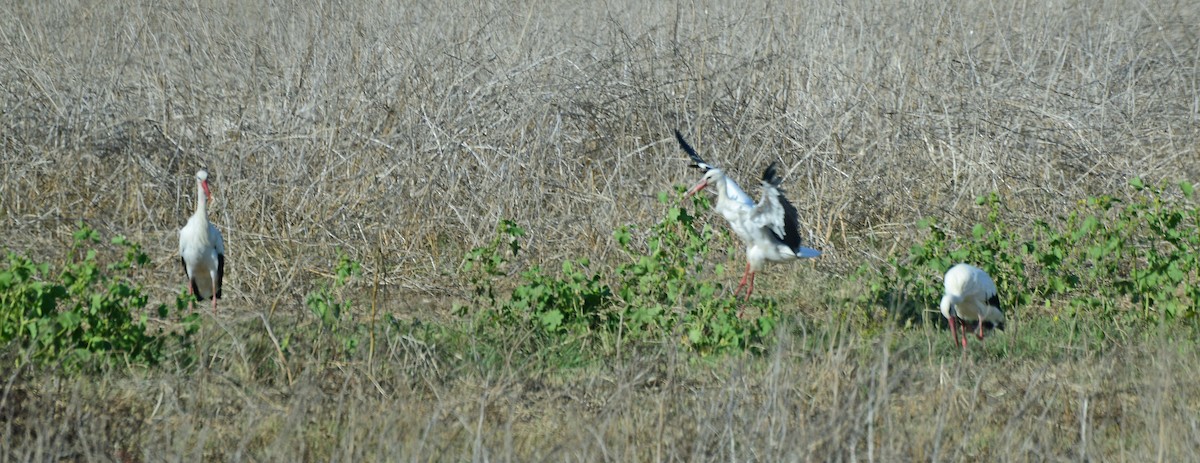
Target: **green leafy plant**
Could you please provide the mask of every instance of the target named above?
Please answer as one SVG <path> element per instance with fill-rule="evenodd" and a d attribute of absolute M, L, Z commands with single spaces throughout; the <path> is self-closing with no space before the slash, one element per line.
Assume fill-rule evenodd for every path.
<path fill-rule="evenodd" d="M 519 240 L 526 232 L 511 220 L 503 219 L 497 224 L 496 235 L 486 246 L 474 248 L 467 254 L 461 267 L 462 272 L 466 275 L 474 291 L 473 297 L 479 303 L 488 307 L 495 305 L 497 301 L 496 290 L 494 283 L 495 278 L 506 276 L 503 267 L 511 258 L 515 258 L 521 249 Z M 501 251 L 502 247 L 508 247 L 510 257 L 506 257 Z M 463 314 L 467 307 L 457 307 L 455 313 Z"/>
<path fill-rule="evenodd" d="M 344 286 L 353 277 L 361 273 L 360 263 L 351 259 L 339 249 L 338 254 L 338 260 L 335 266 L 333 277 L 328 281 L 319 282 L 316 288 L 307 294 L 305 300 L 306 305 L 315 316 L 327 327 L 334 326 L 340 319 L 342 314 L 350 310 L 352 306 L 352 301 L 344 300 L 338 297 L 337 291 Z"/>
<path fill-rule="evenodd" d="M 644 251 L 631 247 L 631 227 L 622 227 L 614 235 L 632 262 L 619 266 L 615 272 L 619 282 L 619 297 L 631 313 L 626 318 L 641 322 L 634 328 L 656 328 L 663 332 L 674 332 L 677 325 L 684 331 L 686 344 L 698 352 L 706 354 L 759 348 L 767 341 L 777 323 L 777 314 L 772 303 L 761 299 L 740 303 L 734 296 L 723 292 L 723 286 L 707 277 L 710 255 L 713 244 L 731 246 L 733 241 L 697 219 L 711 210 L 711 202 L 703 195 L 693 196 L 692 203 L 695 212 L 673 205 L 672 196 L 660 192 L 659 202 L 668 207 L 665 217 L 650 229 Z M 717 264 L 713 271 L 716 277 L 724 276 L 724 265 Z M 752 305 L 755 310 L 746 310 L 738 304 Z M 749 318 L 738 318 L 738 313 L 750 313 Z M 676 188 L 676 194 L 682 194 L 682 188 Z"/>
<path fill-rule="evenodd" d="M 352 313 L 353 301 L 342 297 L 342 289 L 355 277 L 361 274 L 361 263 L 352 259 L 339 249 L 333 275 L 328 281 L 318 282 L 317 287 L 306 295 L 305 302 L 310 311 L 320 320 L 323 331 L 332 331 L 342 342 L 345 352 L 353 354 L 358 347 L 360 338 L 357 332 L 364 328 L 352 325 L 343 327 L 342 319 L 344 314 Z"/>
<path fill-rule="evenodd" d="M 123 258 L 104 266 L 98 261 L 96 245 L 100 243 L 98 233 L 81 223 L 64 267 L 57 275 L 49 265 L 9 252 L 6 267 L 0 271 L 0 343 L 16 342 L 30 353 L 29 358 L 41 363 L 62 362 L 69 367 L 81 366 L 92 360 L 111 361 L 118 359 L 132 363 L 155 364 L 167 354 L 168 341 L 173 339 L 183 346 L 199 328 L 199 317 L 195 312 L 184 317 L 179 332 L 148 334 L 146 309 L 149 299 L 128 272 L 150 260 L 138 245 L 121 236 L 112 239 L 111 243 L 123 250 Z M 169 310 L 164 303 L 155 309 L 160 317 L 167 318 Z M 186 307 L 187 299 L 177 296 L 176 308 Z"/>
<path fill-rule="evenodd" d="M 1071 305 L 1074 309 L 1087 312 L 1088 316 L 1117 319 L 1153 321 L 1195 316 L 1200 309 L 1200 291 L 1197 287 L 1197 274 L 1200 270 L 1197 254 L 1200 250 L 1200 235 L 1196 232 L 1200 219 L 1200 212 L 1192 202 L 1194 192 L 1191 183 L 1179 182 L 1180 197 L 1170 197 L 1165 193 L 1166 185 L 1150 186 L 1138 177 L 1129 182 L 1134 191 L 1124 202 L 1105 196 L 1089 200 L 1077 219 L 1082 224 L 1072 236 L 1074 247 L 1083 251 L 1076 265 L 1089 270 L 1080 276 L 1088 290 L 1072 298 Z M 1127 306 L 1135 307 L 1136 311 L 1120 310 Z"/>
<path fill-rule="evenodd" d="M 505 298 L 498 294 L 494 280 L 507 274 L 504 269 L 510 258 L 502 252 L 506 246 L 513 258 L 520 250 L 519 239 L 525 232 L 507 219 L 498 224 L 497 235 L 490 243 L 467 254 L 463 267 L 474 287 L 474 305 L 485 329 L 507 326 L 527 327 L 537 333 L 539 345 L 586 345 L 613 346 L 617 339 L 628 341 L 652 341 L 677 335 L 688 346 L 703 354 L 752 349 L 763 344 L 777 323 L 774 305 L 760 300 L 752 303 L 761 309 L 754 318 L 738 319 L 738 300 L 721 292 L 721 286 L 704 278 L 709 249 L 717 235 L 708 225 L 701 226 L 693 215 L 681 206 L 668 206 L 665 218 L 646 232 L 645 249 L 634 248 L 635 226 L 617 228 L 613 236 L 631 260 L 608 273 L 593 270 L 589 259 L 581 258 L 563 261 L 559 272 L 552 274 L 537 266 L 520 273 L 520 281 Z M 712 207 L 706 198 L 698 197 L 692 201 L 699 214 Z M 662 192 L 658 198 L 663 205 L 671 205 L 671 195 Z M 466 316 L 468 307 L 460 307 L 456 312 Z M 718 276 L 724 270 L 717 265 Z"/>
<path fill-rule="evenodd" d="M 911 247 L 906 256 L 892 256 L 882 271 L 860 266 L 858 277 L 869 289 L 856 301 L 870 307 L 882 307 L 908 319 L 928 319 L 940 298 L 940 275 L 956 262 L 970 262 L 986 270 L 996 281 L 1004 309 L 1010 314 L 1039 300 L 1056 317 L 1073 319 L 1080 316 L 1123 323 L 1148 322 L 1179 317 L 1194 317 L 1200 309 L 1200 289 L 1197 284 L 1200 271 L 1200 234 L 1196 233 L 1200 212 L 1192 201 L 1194 192 L 1191 183 L 1179 182 L 1179 196 L 1165 194 L 1166 186 L 1152 187 L 1137 177 L 1129 182 L 1132 190 L 1124 200 L 1105 195 L 1083 200 L 1066 218 L 1056 222 L 1037 220 L 1030 229 L 1009 226 L 1000 219 L 1002 204 L 997 193 L 978 198 L 976 204 L 988 208 L 985 223 L 974 225 L 970 237 L 953 238 L 931 218 L 919 224 L 929 232 L 925 240 Z"/>
<path fill-rule="evenodd" d="M 474 249 L 466 255 L 462 268 L 474 288 L 474 311 L 468 310 L 473 306 L 460 306 L 456 310 L 459 316 L 474 316 L 480 330 L 503 330 L 507 328 L 529 329 L 537 335 L 532 341 L 531 350 L 537 350 L 547 345 L 590 343 L 592 334 L 604 332 L 611 315 L 612 291 L 602 280 L 601 275 L 590 273 L 590 261 L 585 258 L 563 261 L 559 275 L 553 275 L 535 265 L 520 273 L 520 281 L 505 298 L 497 295 L 496 280 L 507 275 L 506 268 L 511 259 L 517 257 L 521 249 L 519 240 L 526 232 L 509 219 L 498 222 L 496 237 L 485 246 Z"/>
<path fill-rule="evenodd" d="M 609 321 L 612 292 L 597 274 L 588 275 L 589 261 L 585 258 L 563 261 L 560 277 L 553 277 L 546 274 L 538 267 L 533 267 L 522 275 L 524 283 L 513 290 L 509 301 L 501 306 L 509 313 L 530 313 L 535 317 L 534 321 L 546 333 L 573 332 L 579 336 L 591 329 L 602 329 Z"/>

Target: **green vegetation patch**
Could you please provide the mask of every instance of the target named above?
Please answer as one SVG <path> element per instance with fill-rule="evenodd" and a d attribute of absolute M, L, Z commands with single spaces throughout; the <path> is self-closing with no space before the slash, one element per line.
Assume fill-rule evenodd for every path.
<path fill-rule="evenodd" d="M 147 264 L 149 259 L 138 244 L 118 235 L 110 241 L 123 250 L 123 257 L 106 265 L 100 262 L 95 247 L 100 241 L 97 231 L 81 224 L 62 270 L 55 272 L 52 265 L 9 252 L 5 266 L 0 271 L 0 344 L 21 346 L 22 354 L 14 361 L 19 365 L 29 362 L 44 364 L 61 363 L 69 368 L 77 368 L 93 362 L 125 362 L 139 364 L 156 364 L 167 355 L 171 345 L 185 345 L 199 326 L 198 314 L 192 313 L 182 318 L 181 330 L 152 334 L 147 326 L 148 297 L 129 273 L 134 267 Z M 189 301 L 182 292 L 176 301 L 177 311 L 187 307 Z M 155 308 L 159 317 L 167 318 L 169 310 L 164 303 Z"/>
<path fill-rule="evenodd" d="M 974 225 L 970 236 L 952 237 L 932 218 L 919 224 L 929 232 L 925 240 L 913 246 L 905 256 L 892 256 L 881 270 L 864 264 L 857 272 L 867 290 L 857 300 L 872 310 L 883 309 L 905 320 L 927 320 L 935 310 L 942 290 L 940 276 L 955 263 L 966 262 L 979 266 L 995 278 L 1004 310 L 1011 316 L 1016 311 L 1043 307 L 1039 314 L 1054 319 L 1077 320 L 1081 318 L 1107 325 L 1139 327 L 1166 321 L 1194 318 L 1200 310 L 1200 252 L 1200 210 L 1195 206 L 1193 186 L 1187 182 L 1177 183 L 1177 192 L 1168 185 L 1150 186 L 1138 177 L 1130 180 L 1131 193 L 1123 199 L 1105 195 L 1081 201 L 1066 217 L 1054 222 L 1039 219 L 1026 228 L 1000 221 L 1003 204 L 996 193 L 976 199 L 977 204 L 988 208 L 986 223 Z"/>
<path fill-rule="evenodd" d="M 621 226 L 613 234 L 629 261 L 606 271 L 593 268 L 589 258 L 566 259 L 555 274 L 536 265 L 521 272 L 519 284 L 505 295 L 493 283 L 510 272 L 511 260 L 518 255 L 524 230 L 508 219 L 500 221 L 493 241 L 468 253 L 462 268 L 474 289 L 472 304 L 456 308 L 458 315 L 475 317 L 476 328 L 485 331 L 503 331 L 517 326 L 531 329 L 534 334 L 530 349 L 565 347 L 572 350 L 587 348 L 598 359 L 625 344 L 677 340 L 693 351 L 703 355 L 740 351 L 759 352 L 779 321 L 773 302 L 766 300 L 739 301 L 705 275 L 714 229 L 696 222 L 696 217 L 712 208 L 707 198 L 697 197 L 692 200 L 693 212 L 673 203 L 672 194 L 659 193 L 659 202 L 668 207 L 663 219 L 645 231 L 634 225 Z M 633 245 L 635 232 L 645 234 L 645 249 Z M 742 312 L 748 306 L 758 310 Z M 753 316 L 738 317 L 739 312 Z"/>

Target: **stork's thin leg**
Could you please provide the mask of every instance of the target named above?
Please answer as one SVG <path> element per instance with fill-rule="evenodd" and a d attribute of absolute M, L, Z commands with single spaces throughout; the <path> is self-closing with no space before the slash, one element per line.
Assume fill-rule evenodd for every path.
<path fill-rule="evenodd" d="M 959 344 L 961 348 L 962 356 L 965 358 L 967 354 L 967 333 L 968 329 L 963 321 L 956 319 L 955 323 L 958 324 L 958 335 L 955 340 L 957 344 Z"/>
<path fill-rule="evenodd" d="M 978 323 L 978 327 L 977 338 L 982 341 L 984 338 L 984 333 L 983 331 L 984 327 L 984 323 L 982 319 L 980 319 Z"/>
<path fill-rule="evenodd" d="M 751 274 L 750 267 L 749 263 L 747 263 L 745 271 L 741 279 L 737 288 L 733 294 L 735 298 L 740 293 L 742 289 L 747 284 L 747 279 Z"/>
<path fill-rule="evenodd" d="M 739 284 L 735 290 L 733 294 L 735 300 L 739 294 L 745 286 L 749 273 L 749 263 L 747 262 L 745 270 L 742 277 L 739 282 Z M 738 307 L 736 315 L 739 319 L 743 318 L 744 312 L 744 305 Z"/>
<path fill-rule="evenodd" d="M 189 311 L 195 311 L 195 303 L 198 297 L 195 290 L 195 285 L 193 281 L 189 279 L 188 285 L 187 285 L 190 295 L 188 307 Z"/>
<path fill-rule="evenodd" d="M 964 360 L 967 356 L 967 328 L 964 322 L 960 322 L 959 333 L 962 337 L 961 342 L 961 347 L 962 357 Z"/>
<path fill-rule="evenodd" d="M 966 336 L 967 328 L 963 322 L 956 318 L 952 318 L 951 321 L 952 337 L 954 338 L 953 343 L 960 346 L 965 350 L 967 345 L 967 340 Z M 955 328 L 957 325 L 957 333 L 955 333 Z"/>
<path fill-rule="evenodd" d="M 217 310 L 217 303 L 219 287 L 218 286 L 219 279 L 216 270 L 210 272 L 211 290 L 212 292 L 210 296 L 212 303 L 213 313 L 215 314 Z"/>
<path fill-rule="evenodd" d="M 734 294 L 735 300 L 739 291 L 740 292 L 741 288 L 746 287 L 745 299 L 742 301 L 747 303 L 753 290 L 755 273 L 752 270 L 748 262 L 746 268 L 740 283 L 739 284 L 738 289 Z M 740 320 L 744 315 L 745 305 L 744 304 L 738 309 L 737 316 Z"/>

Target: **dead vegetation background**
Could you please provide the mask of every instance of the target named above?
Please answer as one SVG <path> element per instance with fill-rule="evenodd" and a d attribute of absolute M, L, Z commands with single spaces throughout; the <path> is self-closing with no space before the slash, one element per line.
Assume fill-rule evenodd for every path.
<path fill-rule="evenodd" d="M 1011 221 L 1054 220 L 1083 197 L 1119 191 L 1133 175 L 1153 180 L 1197 179 L 1200 168 L 1200 6 L 1186 2 L 947 3 L 840 1 L 580 2 L 92 2 L 6 2 L 0 27 L 0 235 L 5 249 L 60 259 L 78 222 L 141 242 L 155 259 L 143 283 L 165 301 L 179 289 L 176 231 L 193 209 L 193 172 L 204 165 L 212 172 L 216 205 L 209 215 L 227 237 L 229 262 L 222 332 L 209 333 L 211 368 L 196 375 L 117 372 L 101 380 L 41 378 L 6 400 L 49 413 L 5 414 L 6 436 L 18 436 L 2 460 L 184 459 L 659 460 L 1089 460 L 1196 460 L 1200 445 L 1194 348 L 1158 348 L 1160 338 L 1099 355 L 1060 346 L 1066 355 L 960 361 L 945 354 L 940 333 L 924 330 L 901 341 L 857 338 L 809 289 L 838 287 L 849 270 L 909 246 L 921 217 L 937 216 L 962 233 L 980 217 L 974 197 L 998 190 Z M 753 180 L 768 161 L 780 160 L 790 195 L 825 256 L 813 265 L 769 272 L 760 287 L 789 295 L 830 328 L 790 330 L 828 334 L 819 342 L 784 335 L 776 352 L 757 362 L 688 363 L 668 348 L 615 362 L 611 369 L 558 377 L 518 366 L 445 373 L 408 345 L 388 345 L 390 365 L 329 365 L 316 357 L 298 362 L 297 377 L 277 385 L 254 361 L 265 315 L 303 319 L 303 296 L 331 267 L 339 248 L 364 263 L 367 281 L 379 281 L 382 308 L 397 317 L 443 319 L 465 288 L 456 271 L 465 251 L 490 239 L 498 218 L 511 218 L 528 230 L 527 261 L 548 262 L 581 255 L 600 261 L 616 257 L 611 233 L 618 224 L 651 224 L 662 216 L 655 194 L 698 178 L 670 136 L 676 127 L 757 195 Z"/>

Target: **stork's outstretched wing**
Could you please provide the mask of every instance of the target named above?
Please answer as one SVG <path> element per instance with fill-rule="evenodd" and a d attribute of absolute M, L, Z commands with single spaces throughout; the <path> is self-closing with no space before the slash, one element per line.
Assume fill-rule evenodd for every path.
<path fill-rule="evenodd" d="M 785 239 L 788 235 L 788 218 L 792 221 L 792 229 L 796 228 L 795 222 L 796 218 L 795 211 L 783 196 L 778 187 L 780 182 L 776 175 L 775 164 L 773 161 L 765 170 L 762 177 L 762 196 L 755 208 L 751 219 L 756 227 L 766 227 L 781 241 L 785 242 L 790 248 L 800 243 L 790 243 Z"/>
<path fill-rule="evenodd" d="M 692 159 L 693 163 L 692 167 L 698 168 L 705 172 L 715 167 L 705 162 L 697 153 L 686 141 L 677 128 L 674 132 L 677 140 L 681 147 L 689 156 Z"/>
<path fill-rule="evenodd" d="M 801 236 L 798 220 L 798 214 L 794 206 L 787 200 L 779 186 L 781 182 L 776 173 L 775 164 L 773 161 L 762 174 L 762 197 L 755 209 L 751 219 L 756 227 L 765 227 L 781 242 L 787 246 L 800 257 L 814 257 L 820 255 L 819 251 L 801 246 Z"/>

